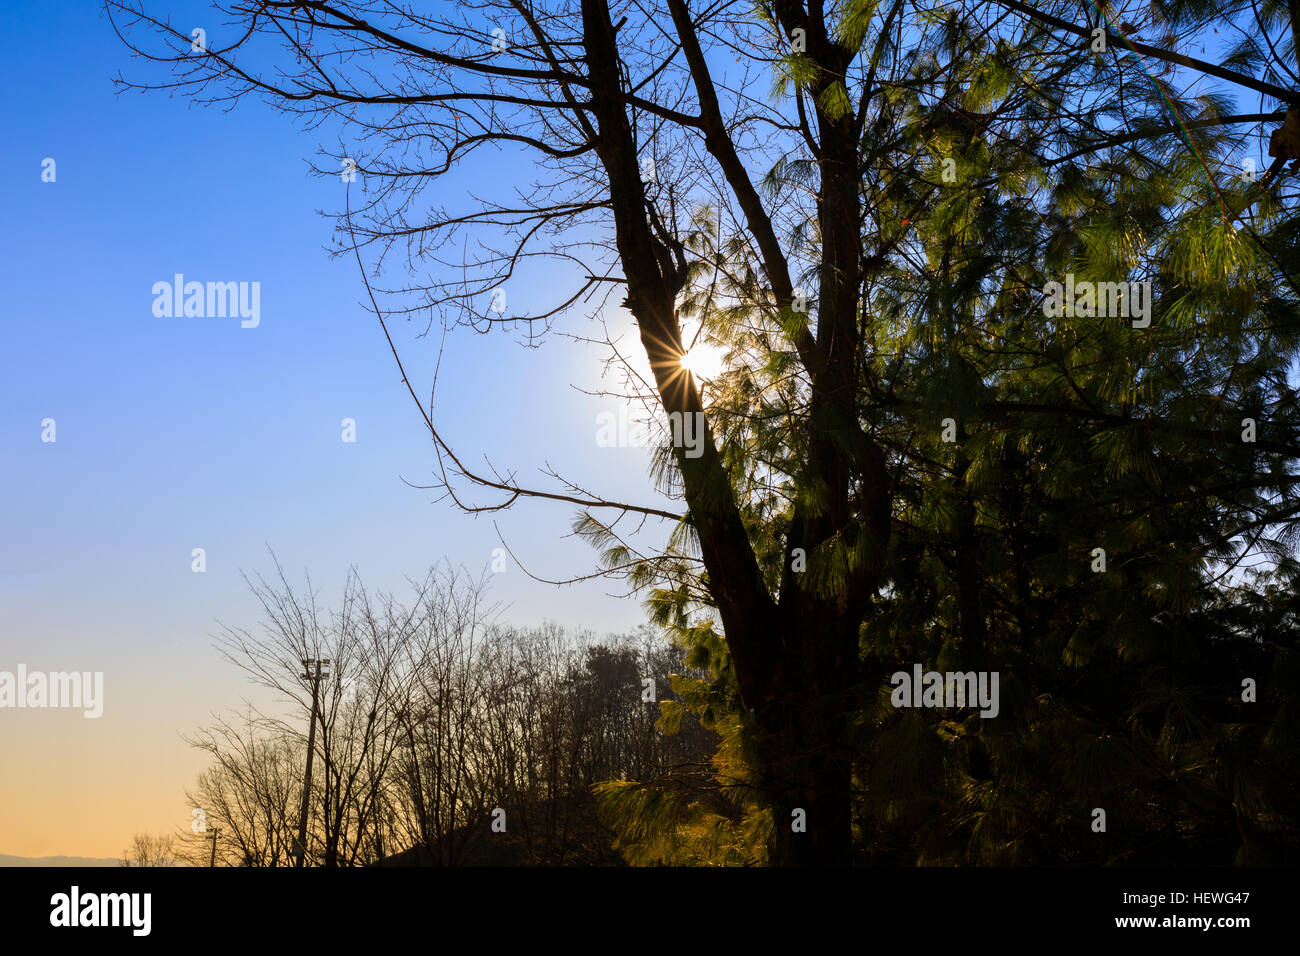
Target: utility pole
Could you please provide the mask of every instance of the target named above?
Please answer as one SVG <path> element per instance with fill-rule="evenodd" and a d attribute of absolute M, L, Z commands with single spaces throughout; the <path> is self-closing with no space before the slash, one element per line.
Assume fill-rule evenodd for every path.
<path fill-rule="evenodd" d="M 212 842 L 212 845 L 210 861 L 210 868 L 214 868 L 217 842 L 217 838 L 220 832 L 220 829 L 215 827 L 210 830 Z"/>
<path fill-rule="evenodd" d="M 328 673 L 330 659 L 301 659 L 305 669 L 304 677 L 312 681 L 312 703 L 304 786 L 300 815 L 298 834 L 294 849 L 294 868 L 302 868 L 304 856 L 313 760 L 319 685 L 320 679 Z"/>

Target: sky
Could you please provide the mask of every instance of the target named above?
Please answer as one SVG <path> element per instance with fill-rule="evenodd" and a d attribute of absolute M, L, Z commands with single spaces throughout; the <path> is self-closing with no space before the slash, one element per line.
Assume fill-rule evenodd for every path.
<path fill-rule="evenodd" d="M 0 855 L 117 857 L 136 833 L 174 832 L 191 821 L 183 793 L 206 763 L 182 738 L 257 694 L 212 647 L 222 624 L 254 629 L 261 616 L 240 574 L 270 573 L 273 551 L 294 581 L 308 571 L 327 604 L 353 565 L 369 589 L 402 591 L 405 580 L 444 560 L 477 572 L 490 568 L 500 532 L 528 570 L 557 579 L 594 571 L 597 554 L 569 533 L 575 510 L 568 504 L 526 503 L 506 513 L 474 518 L 410 485 L 431 482 L 434 452 L 375 318 L 361 305 L 365 292 L 355 262 L 328 259 L 333 223 L 317 210 L 339 208 L 341 183 L 309 174 L 308 163 L 330 140 L 251 100 L 230 112 L 194 107 L 181 94 L 115 94 L 112 76 L 158 81 L 166 75 L 134 62 L 91 0 L 7 6 L 0 36 L 0 69 L 12 94 L 1 101 L 4 229 L 0 236 L 6 298 L 0 388 L 0 672 L 103 672 L 103 714 L 90 720 L 78 709 L 0 707 Z M 545 462 L 608 497 L 661 506 L 648 481 L 646 451 L 598 443 L 598 415 L 619 405 L 578 390 L 601 388 L 602 350 L 558 335 L 529 350 L 507 331 L 480 337 L 464 329 L 449 336 L 438 379 L 437 423 L 458 453 L 533 477 Z M 603 634 L 629 631 L 646 620 L 639 601 L 607 579 L 561 588 L 536 582 L 511 560 L 488 584 L 508 624 L 550 621 Z M 245 329 L 239 317 L 155 316 L 155 285 L 180 273 L 187 281 L 260 283 L 259 322 Z M 399 320 L 393 334 L 419 392 L 426 396 L 438 346 Z M 488 180 L 519 175 L 517 157 L 478 153 L 471 176 Z M 508 290 L 520 309 L 553 292 L 522 279 Z M 576 314 L 562 327 L 575 335 L 601 335 L 600 324 Z M 613 309 L 603 316 L 617 334 L 629 331 L 627 316 Z M 203 4 L 167 3 L 180 19 Z M 344 441 L 343 419 L 355 421 L 355 442 Z M 197 548 L 203 549 L 205 571 L 193 570 Z M 220 26 L 208 26 L 209 44 L 220 42 Z M 465 180 L 441 185 L 452 199 Z"/>

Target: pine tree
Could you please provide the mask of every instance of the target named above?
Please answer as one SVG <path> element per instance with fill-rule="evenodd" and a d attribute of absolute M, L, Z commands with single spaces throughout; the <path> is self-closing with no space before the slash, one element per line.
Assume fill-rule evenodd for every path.
<path fill-rule="evenodd" d="M 899 90 L 866 125 L 860 153 L 879 235 L 864 237 L 864 256 L 881 258 L 876 287 L 863 303 L 863 325 L 874 336 L 860 412 L 895 468 L 894 526 L 883 590 L 862 621 L 859 705 L 842 744 L 855 752 L 855 858 L 894 863 L 1258 863 L 1291 860 L 1297 835 L 1293 625 L 1300 584 L 1292 554 L 1297 418 L 1290 375 L 1297 347 L 1296 220 L 1274 177 L 1247 181 L 1233 174 L 1241 139 L 1213 120 L 1231 111 L 1223 99 L 1177 100 L 1159 79 L 1133 97 L 1107 97 L 1115 66 L 1079 54 L 1049 55 L 1046 35 L 992 41 L 974 21 L 953 13 L 909 50 L 917 86 Z M 795 360 L 750 307 L 711 308 L 707 326 L 742 359 L 715 402 L 733 479 L 770 586 L 779 589 L 792 500 L 820 494 L 818 476 L 799 472 L 800 389 L 787 378 Z M 709 628 L 683 626 L 695 590 L 661 590 L 650 603 L 657 622 L 700 651 L 715 678 L 683 692 L 683 704 L 722 732 L 716 781 L 756 781 L 745 708 L 727 678 L 725 648 Z M 973 710 L 895 710 L 887 677 L 912 661 L 940 671 L 998 670 L 1002 682 L 1000 719 L 985 721 Z M 1045 315 L 1042 289 L 1071 273 L 1077 283 L 1151 283 L 1150 325 L 1137 315 Z M 802 587 L 837 593 L 860 557 L 847 537 L 810 554 Z M 637 847 L 671 831 L 678 847 L 693 805 L 665 805 Z M 766 177 L 771 190 L 808 181 L 808 167 L 782 161 Z M 729 830 L 759 846 L 753 804 L 738 803 Z M 729 302 L 753 302 L 752 268 L 733 266 Z M 951 64 L 944 97 L 919 93 L 938 64 Z M 1242 699 L 1245 679 L 1270 689 L 1251 702 Z M 1107 124 L 1147 132 L 1142 137 L 1104 136 Z M 1104 836 L 1090 826 L 1095 808 L 1107 811 Z M 1070 67 L 1074 89 L 1048 84 Z"/>

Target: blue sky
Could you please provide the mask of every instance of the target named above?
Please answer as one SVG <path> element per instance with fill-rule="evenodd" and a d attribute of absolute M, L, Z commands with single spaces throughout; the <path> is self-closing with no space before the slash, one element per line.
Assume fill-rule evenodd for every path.
<path fill-rule="evenodd" d="M 371 589 L 403 588 L 403 579 L 445 559 L 481 571 L 499 543 L 490 517 L 476 519 L 405 484 L 429 481 L 434 455 L 374 318 L 360 305 L 365 293 L 354 263 L 327 258 L 333 223 L 316 210 L 338 208 L 343 185 L 309 175 L 307 163 L 334 133 L 305 130 L 253 100 L 230 112 L 192 107 L 183 96 L 114 94 L 114 74 L 157 81 L 165 74 L 131 61 L 94 2 L 55 1 L 5 10 L 0 42 L 10 96 L 0 103 L 5 139 L 0 165 L 4 178 L 5 347 L 0 353 L 0 668 L 105 671 L 105 715 L 97 722 L 69 714 L 0 712 L 0 853 L 114 855 L 136 831 L 167 831 L 189 819 L 181 792 L 203 763 L 178 737 L 250 693 L 242 678 L 210 649 L 217 622 L 252 627 L 260 618 L 239 572 L 269 572 L 271 547 L 293 577 L 307 569 L 328 598 L 353 564 Z M 598 387 L 602 353 L 559 336 L 530 351 L 508 332 L 479 337 L 463 330 L 450 336 L 439 379 L 437 420 L 456 449 L 478 463 L 484 454 L 527 479 L 545 461 L 611 497 L 662 505 L 648 485 L 644 451 L 595 446 L 595 416 L 611 406 L 572 387 Z M 645 619 L 637 600 L 617 597 L 618 581 L 557 588 L 532 582 L 513 563 L 490 584 L 510 623 L 548 619 L 601 632 L 630 630 Z M 563 578 L 594 569 L 595 552 L 568 535 L 573 507 L 536 502 L 495 517 L 513 550 L 539 572 Z M 155 318 L 152 285 L 177 273 L 189 280 L 260 282 L 261 324 L 245 330 L 237 318 Z M 414 379 L 426 386 L 437 348 L 400 320 L 394 331 Z M 479 153 L 474 176 L 516 176 L 518 159 Z M 509 292 L 520 307 L 549 291 L 521 283 Z M 576 315 L 564 327 L 575 334 L 600 334 L 596 324 Z M 191 572 L 192 548 L 205 548 L 207 573 Z M 41 442 L 42 420 L 55 419 L 57 442 Z M 356 421 L 356 443 L 341 441 L 343 418 Z M 56 182 L 42 182 L 42 160 L 55 159 Z"/>

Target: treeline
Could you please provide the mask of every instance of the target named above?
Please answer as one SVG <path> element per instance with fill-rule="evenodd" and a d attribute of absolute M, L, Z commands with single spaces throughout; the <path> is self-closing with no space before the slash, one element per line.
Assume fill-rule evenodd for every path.
<path fill-rule="evenodd" d="M 306 866 L 533 864 L 619 864 L 614 834 L 599 823 L 593 804 L 592 785 L 610 780 L 687 782 L 702 773 L 717 740 L 691 718 L 669 737 L 655 730 L 661 701 L 673 699 L 669 675 L 686 671 L 680 653 L 647 630 L 601 640 L 551 624 L 521 628 L 494 624 L 495 609 L 484 603 L 484 581 L 445 567 L 431 570 L 404 603 L 390 594 L 372 595 L 352 573 L 336 608 L 321 608 L 309 581 L 305 594 L 290 585 L 281 570 L 275 582 L 249 581 L 266 614 L 260 632 L 227 628 L 218 641 L 223 655 L 288 704 L 272 715 L 251 707 L 201 730 L 189 741 L 213 759 L 186 796 L 192 808 L 193 824 L 177 837 L 177 857 L 196 866 L 294 866 L 312 708 L 312 682 L 304 661 L 329 660 L 319 681 L 304 860 Z"/>

